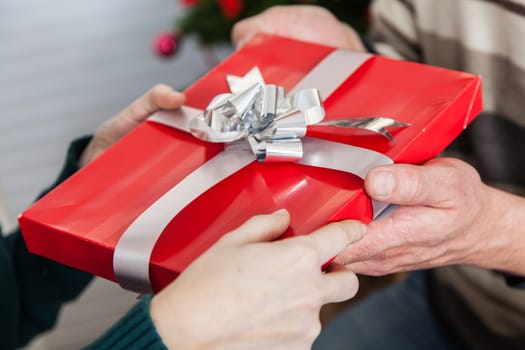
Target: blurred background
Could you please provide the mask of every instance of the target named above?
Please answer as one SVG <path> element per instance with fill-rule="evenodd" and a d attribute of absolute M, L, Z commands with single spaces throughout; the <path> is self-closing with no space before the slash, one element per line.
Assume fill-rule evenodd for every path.
<path fill-rule="evenodd" d="M 186 38 L 174 57 L 159 57 L 154 44 L 160 32 L 173 29 L 176 18 L 182 15 L 184 8 L 175 0 L 120 0 L 77 2 L 54 0 L 43 2 L 32 0 L 5 0 L 0 3 L 0 180 L 10 215 L 15 216 L 30 203 L 42 188 L 51 183 L 59 171 L 67 145 L 71 139 L 93 131 L 100 123 L 116 113 L 155 84 L 161 81 L 181 90 L 207 70 L 206 57 L 192 38 Z"/>

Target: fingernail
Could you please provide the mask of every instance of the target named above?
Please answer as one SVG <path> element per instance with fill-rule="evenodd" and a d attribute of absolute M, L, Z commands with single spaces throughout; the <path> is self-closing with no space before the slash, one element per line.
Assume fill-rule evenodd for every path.
<path fill-rule="evenodd" d="M 379 197 L 384 197 L 388 196 L 392 193 L 394 186 L 394 179 L 393 175 L 389 172 L 385 171 L 381 171 L 374 174 L 373 180 L 373 184 L 374 194 Z"/>
<path fill-rule="evenodd" d="M 283 216 L 284 216 L 288 214 L 287 210 L 285 209 L 280 209 L 275 211 L 270 215 Z"/>

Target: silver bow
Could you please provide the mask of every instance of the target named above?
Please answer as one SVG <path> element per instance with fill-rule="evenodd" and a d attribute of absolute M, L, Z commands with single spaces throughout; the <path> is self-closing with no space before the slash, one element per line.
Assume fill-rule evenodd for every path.
<path fill-rule="evenodd" d="M 318 90 L 314 88 L 300 90 L 287 96 L 283 87 L 272 84 L 265 84 L 259 69 L 255 66 L 244 77 L 226 76 L 231 92 L 218 95 L 211 101 L 205 111 L 190 121 L 189 128 L 192 134 L 199 139 L 210 142 L 231 143 L 243 139 L 247 139 L 256 158 L 260 161 L 282 162 L 297 161 L 302 160 L 303 152 L 301 138 L 305 136 L 308 125 L 319 125 L 349 127 L 366 129 L 380 134 L 392 141 L 392 137 L 386 127 L 405 127 L 409 124 L 382 117 L 368 117 L 329 121 L 323 122 L 325 113 Z"/>

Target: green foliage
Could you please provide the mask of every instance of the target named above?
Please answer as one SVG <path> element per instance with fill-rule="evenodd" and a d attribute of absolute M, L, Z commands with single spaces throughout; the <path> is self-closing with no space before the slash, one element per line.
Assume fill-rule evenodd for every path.
<path fill-rule="evenodd" d="M 224 17 L 219 4 L 217 0 L 201 0 L 199 3 L 189 8 L 185 16 L 181 18 L 177 24 L 177 29 L 181 31 L 186 35 L 196 35 L 200 42 L 205 45 L 229 42 L 231 29 L 234 23 L 239 20 L 259 13 L 269 7 L 277 5 L 285 5 L 307 3 L 319 5 L 328 9 L 341 20 L 353 26 L 357 31 L 362 33 L 366 30 L 367 24 L 366 10 L 370 0 L 335 0 L 305 1 L 275 0 L 271 1 L 265 0 L 245 0 L 243 9 L 239 17 L 233 20 L 229 20 Z"/>

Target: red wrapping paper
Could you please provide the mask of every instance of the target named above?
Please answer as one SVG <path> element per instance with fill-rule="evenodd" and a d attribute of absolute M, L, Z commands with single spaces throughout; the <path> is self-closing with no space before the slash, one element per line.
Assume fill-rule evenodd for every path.
<path fill-rule="evenodd" d="M 146 122 L 138 127 L 94 161 L 37 202 L 20 216 L 19 220 L 28 248 L 32 252 L 111 280 L 115 280 L 112 261 L 114 248 L 125 229 L 149 206 L 192 171 L 223 150 L 223 145 L 202 142 L 181 131 L 152 122 Z M 286 207 L 291 214 L 291 225 L 285 236 L 305 234 L 328 222 L 349 218 L 370 222 L 373 212 L 361 179 L 351 174 L 290 163 L 263 164 L 255 162 L 213 187 L 183 209 L 166 227 L 157 241 L 150 262 L 150 278 L 153 289 L 157 292 L 175 278 L 190 263 L 225 233 L 238 226 L 251 216 Z M 309 127 L 308 136 L 317 137 L 370 149 L 383 153 L 397 162 L 419 164 L 439 154 L 481 111 L 481 78 L 470 74 L 414 63 L 374 56 L 364 64 L 324 101 L 326 120 L 367 116 L 383 116 L 410 123 L 410 127 L 393 131 L 395 143 L 367 131 L 315 126 Z M 334 48 L 267 35 L 257 37 L 188 88 L 186 105 L 204 110 L 214 95 L 229 91 L 225 77 L 229 74 L 241 76 L 255 66 L 259 67 L 266 82 L 284 86 L 288 92 Z"/>

